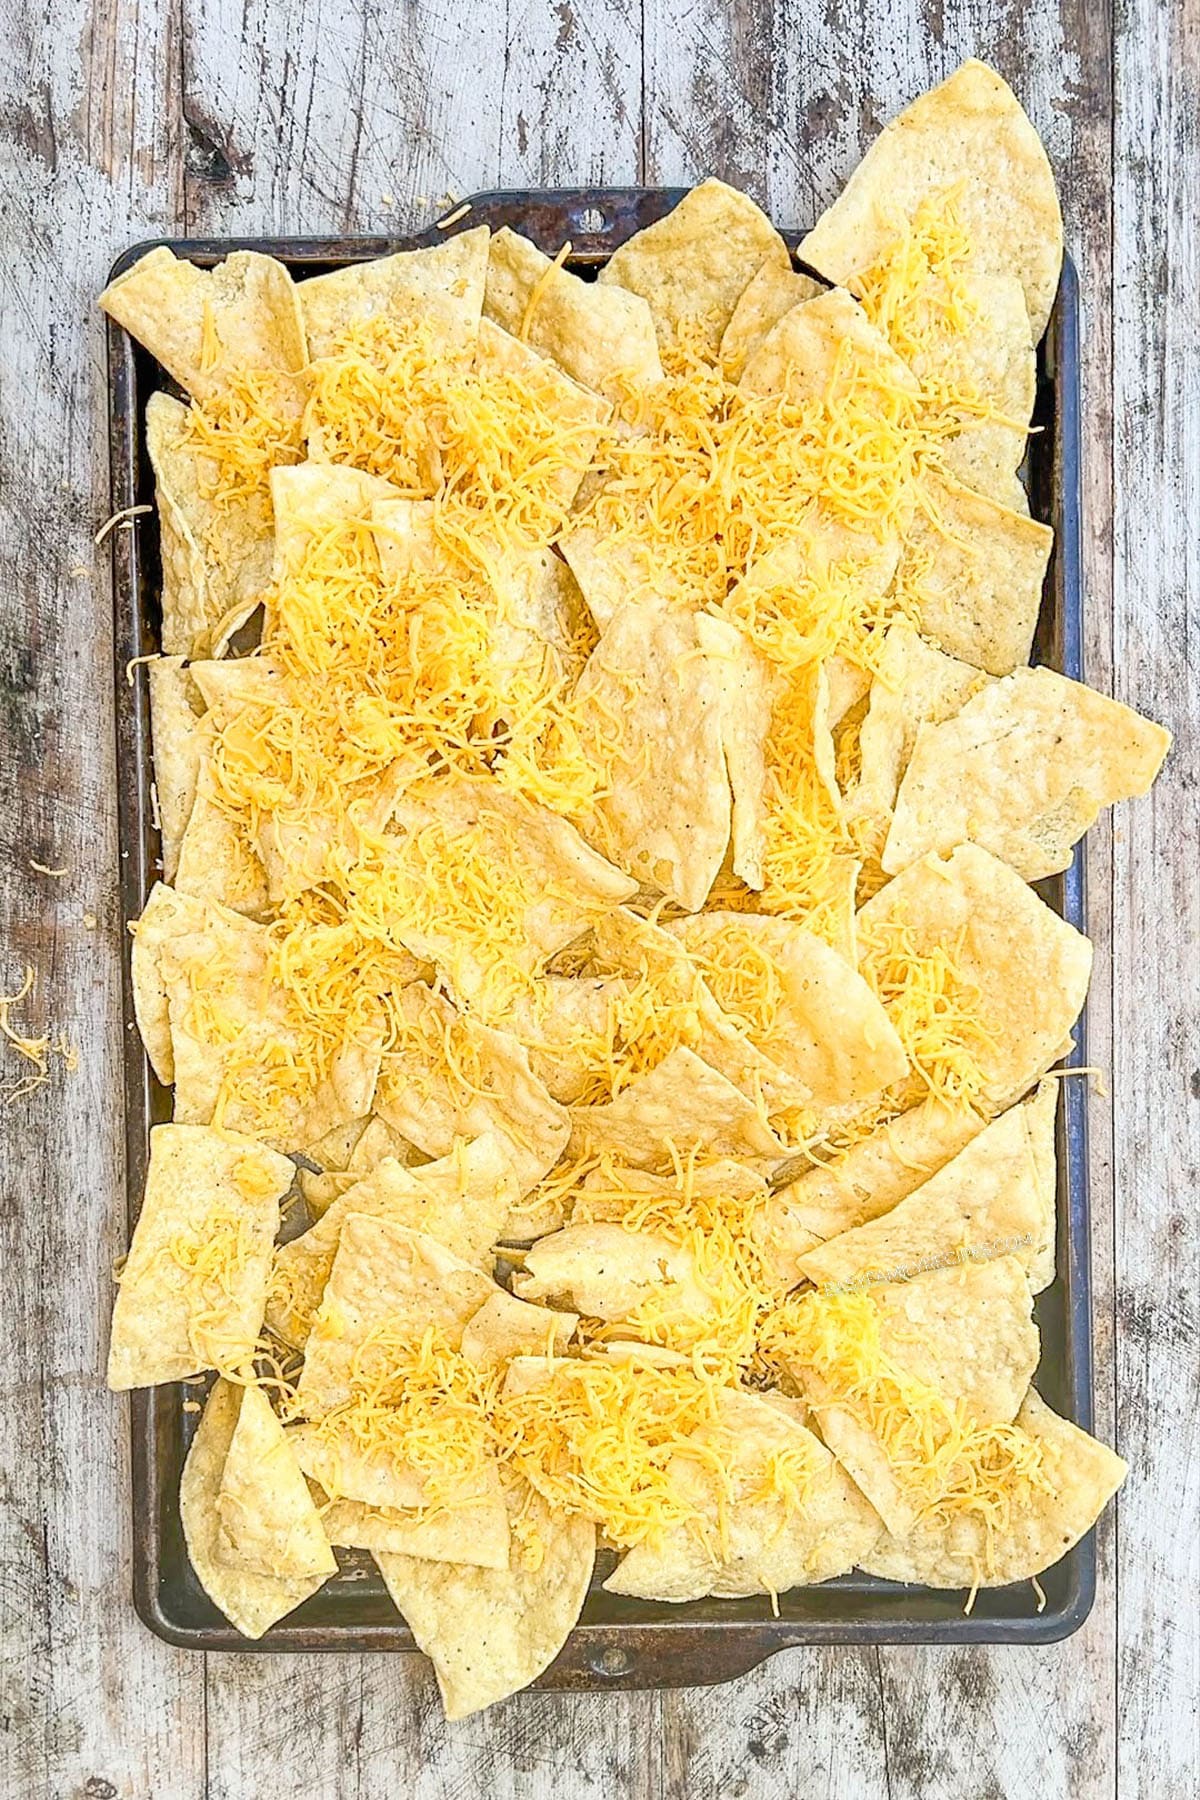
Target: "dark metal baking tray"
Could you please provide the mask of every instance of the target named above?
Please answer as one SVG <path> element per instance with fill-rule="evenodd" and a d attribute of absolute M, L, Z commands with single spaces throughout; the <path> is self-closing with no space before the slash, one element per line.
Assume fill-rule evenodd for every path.
<path fill-rule="evenodd" d="M 806 1644 L 923 1643 L 1047 1643 L 1071 1634 L 1087 1617 L 1095 1592 L 1095 1551 L 1091 1533 L 1042 1578 L 1043 1610 L 1030 1583 L 980 1592 L 968 1617 L 961 1593 L 908 1588 L 857 1575 L 781 1595 L 777 1617 L 766 1599 L 657 1605 L 593 1590 L 564 1651 L 536 1686 L 571 1690 L 711 1684 L 738 1676 L 782 1648 Z M 368 1556 L 347 1552 L 341 1574 L 254 1645 L 239 1635 L 214 1608 L 196 1581 L 183 1544 L 177 1500 L 181 1467 L 196 1416 L 183 1413 L 184 1389 L 174 1385 L 132 1394 L 135 1607 L 149 1628 L 173 1644 L 204 1650 L 315 1651 L 411 1650 L 414 1646 Z M 1035 424 L 1025 471 L 1033 515 L 1054 525 L 1056 537 L 1036 643 L 1035 658 L 1076 678 L 1082 677 L 1081 627 L 1078 294 L 1075 270 L 1068 258 L 1039 360 Z M 112 534 L 114 577 L 114 661 L 123 909 L 126 921 L 138 917 L 155 876 L 160 843 L 152 820 L 149 714 L 144 671 L 127 678 L 129 661 L 158 649 L 159 544 L 154 516 Z M 1084 1082 L 1063 1081 L 1059 1116 L 1058 1277 L 1036 1302 L 1044 1352 L 1036 1382 L 1050 1405 L 1088 1429 L 1092 1421 L 1088 1168 Z M 570 238 L 569 268 L 595 270 L 628 235 L 669 211 L 685 190 L 582 189 L 478 194 L 453 229 L 512 226 L 552 253 Z M 144 436 L 144 406 L 149 393 L 167 383 L 163 371 L 122 329 L 108 323 L 112 510 L 154 500 Z M 179 254 L 209 266 L 237 248 L 269 252 L 301 277 L 444 238 L 435 226 L 407 238 L 162 240 Z M 124 1061 L 128 1210 L 131 1230 L 140 1205 L 150 1126 L 170 1117 L 170 1097 L 152 1076 L 135 1030 L 126 944 Z M 1045 898 L 1075 926 L 1084 926 L 1084 860 L 1081 848 L 1066 874 L 1042 885 Z M 128 268 L 151 244 L 139 244 L 118 257 L 113 276 Z M 1086 1062 L 1082 1020 L 1070 1062 Z"/>

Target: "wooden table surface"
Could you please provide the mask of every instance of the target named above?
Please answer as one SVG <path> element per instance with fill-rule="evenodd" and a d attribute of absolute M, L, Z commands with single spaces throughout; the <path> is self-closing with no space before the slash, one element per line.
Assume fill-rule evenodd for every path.
<path fill-rule="evenodd" d="M 7 44 L 0 66 L 0 359 L 3 363 L 0 636 L 0 983 L 36 965 L 40 988 L 22 1016 L 77 1043 L 80 1067 L 3 1109 L 0 1217 L 0 1795 L 164 1800 L 431 1800 L 441 1796 L 826 1797 L 1193 1796 L 1197 1794 L 1197 1166 L 1200 1161 L 1196 761 L 1200 640 L 1200 0 L 1050 0 L 408 0 L 398 8 L 373 0 L 60 0 L 46 26 L 37 0 L 0 0 Z M 430 220 L 447 195 L 506 185 L 691 181 L 711 171 L 749 188 L 782 224 L 811 222 L 886 118 L 971 53 L 994 61 L 1025 99 L 1058 171 L 1084 302 L 1086 654 L 1091 683 L 1169 722 L 1178 744 L 1158 788 L 1091 836 L 1090 921 L 1098 952 L 1089 1030 L 1107 1089 L 1091 1098 L 1098 1428 L 1133 1464 L 1127 1487 L 1100 1527 L 1101 1594 L 1079 1635 L 1050 1649 L 794 1650 L 730 1687 L 655 1694 L 517 1698 L 454 1728 L 444 1726 L 426 1666 L 414 1658 L 191 1656 L 151 1638 L 130 1607 L 127 1410 L 102 1387 L 112 1264 L 125 1239 L 118 1090 L 121 1020 L 107 553 L 91 541 L 107 513 L 103 336 L 93 300 L 118 249 L 153 234 L 392 232 Z"/>

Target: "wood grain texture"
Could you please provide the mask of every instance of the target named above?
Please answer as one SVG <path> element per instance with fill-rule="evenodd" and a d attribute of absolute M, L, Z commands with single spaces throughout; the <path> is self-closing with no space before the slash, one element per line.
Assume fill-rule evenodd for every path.
<path fill-rule="evenodd" d="M 1200 377 L 1196 184 L 1200 27 L 1198 0 L 1134 0 L 1119 11 L 1077 0 L 445 0 L 232 3 L 228 0 L 65 0 L 48 28 L 33 0 L 0 0 L 5 32 L 0 74 L 1 551 L 8 577 L 0 624 L 0 984 L 35 962 L 42 982 L 25 1018 L 68 1031 L 81 1050 L 81 1069 L 0 1114 L 4 1326 L 0 1355 L 0 1795 L 196 1800 L 568 1797 L 970 1797 L 1192 1795 L 1198 1763 L 1194 1706 L 1196 1240 L 1190 1203 L 1200 1162 L 1195 858 Z M 727 1689 L 516 1700 L 454 1728 L 443 1725 L 428 1671 L 414 1658 L 184 1657 L 149 1637 L 129 1607 L 126 1418 L 101 1387 L 111 1261 L 124 1243 L 116 1093 L 120 1013 L 106 556 L 90 540 L 106 511 L 101 330 L 91 304 L 115 251 L 153 232 L 401 231 L 474 187 L 727 176 L 793 224 L 814 218 L 887 116 L 971 52 L 992 59 L 1023 95 L 1057 166 L 1084 299 L 1086 652 L 1092 683 L 1167 718 L 1180 742 L 1156 793 L 1090 839 L 1090 917 L 1099 963 L 1089 1011 L 1093 1059 L 1112 1073 L 1091 1107 L 1099 1427 L 1136 1465 L 1133 1479 L 1101 1533 L 1101 1598 L 1083 1633 L 1046 1651 L 793 1651 Z M 40 877 L 30 858 L 70 873 Z"/>

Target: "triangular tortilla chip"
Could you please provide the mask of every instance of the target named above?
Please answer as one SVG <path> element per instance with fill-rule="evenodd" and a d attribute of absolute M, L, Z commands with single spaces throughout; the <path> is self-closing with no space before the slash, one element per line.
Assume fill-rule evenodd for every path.
<path fill-rule="evenodd" d="M 168 917 L 160 902 L 157 912 L 163 923 L 145 949 L 148 964 L 154 958 L 158 981 L 167 996 L 175 1082 L 175 1117 L 185 1123 L 208 1124 L 220 1106 L 222 1125 L 250 1131 L 278 1147 L 302 1149 L 337 1125 L 370 1112 L 383 1042 L 382 1014 L 372 1009 L 359 1027 L 348 1022 L 345 1039 L 314 1082 L 299 1084 L 290 1080 L 278 1087 L 246 1079 L 245 1071 L 296 1058 L 306 1035 L 289 1013 L 286 990 L 270 978 L 268 929 L 224 907 L 204 904 L 198 915 L 190 910 Z M 239 1068 L 243 1076 L 231 1081 L 230 1072 Z"/>
<path fill-rule="evenodd" d="M 919 511 L 907 527 L 899 574 L 914 604 L 921 632 L 948 653 L 999 676 L 1028 661 L 1042 598 L 1043 582 L 1053 540 L 1052 528 L 957 484 L 927 476 L 924 491 L 940 522 Z"/>
<path fill-rule="evenodd" d="M 189 1557 L 198 1579 L 211 1600 L 244 1637 L 259 1638 L 275 1623 L 323 1586 L 325 1574 L 284 1580 L 222 1563 L 219 1554 L 220 1522 L 217 1505 L 222 1473 L 236 1428 L 245 1388 L 220 1378 L 212 1388 L 185 1463 L 180 1488 L 180 1515 Z"/>
<path fill-rule="evenodd" d="M 153 1128 L 144 1196 L 114 1306 L 107 1373 L 110 1388 L 124 1389 L 180 1380 L 211 1368 L 235 1370 L 251 1358 L 263 1320 L 272 1244 L 279 1226 L 279 1201 L 291 1185 L 294 1169 L 290 1161 L 249 1138 L 205 1127 L 168 1123 Z"/>
<path fill-rule="evenodd" d="M 559 466 L 548 485 L 564 508 L 571 506 L 611 410 L 607 402 L 572 379 L 554 363 L 487 318 L 480 322 L 475 368 L 483 378 L 516 378 L 525 386 L 538 410 L 565 436 L 570 435 L 570 451 L 560 445 L 556 458 Z"/>
<path fill-rule="evenodd" d="M 600 973 L 625 976 L 641 1004 L 623 1007 L 619 1000 L 614 1010 L 614 1034 L 596 1058 L 605 1068 L 650 1049 L 660 1063 L 665 1052 L 683 1043 L 752 1100 L 772 1110 L 809 1103 L 811 1095 L 807 1085 L 760 1047 L 752 1029 L 743 1029 L 743 1020 L 721 1009 L 688 951 L 673 933 L 625 908 L 616 908 L 595 926 L 593 965 Z M 644 1004 L 652 1008 L 648 1020 L 640 1011 Z"/>
<path fill-rule="evenodd" d="M 653 1231 L 628 1231 L 621 1224 L 603 1221 L 569 1226 L 535 1243 L 524 1255 L 524 1268 L 512 1276 L 513 1291 L 521 1298 L 562 1303 L 587 1316 L 620 1322 L 650 1300 L 687 1320 L 701 1319 L 712 1311 L 712 1297 L 698 1280 L 691 1249 Z"/>
<path fill-rule="evenodd" d="M 1015 1418 L 1039 1358 L 1040 1345 L 1026 1273 L 1014 1256 L 1004 1256 L 993 1261 L 933 1270 L 898 1285 L 876 1285 L 857 1292 L 853 1298 L 871 1309 L 877 1327 L 882 1371 L 895 1371 L 933 1395 L 946 1427 L 956 1415 L 976 1429 L 1008 1424 Z M 853 1390 L 807 1362 L 802 1351 L 786 1363 L 815 1417 L 820 1434 L 892 1531 L 904 1536 L 930 1499 L 922 1484 L 933 1445 L 923 1432 L 923 1464 L 913 1471 L 907 1449 L 894 1460 L 889 1448 L 895 1429 L 909 1414 L 910 1402 L 886 1372 L 879 1395 L 857 1370 L 858 1321 L 846 1323 L 846 1350 L 855 1373 Z M 829 1301 L 815 1292 L 798 1302 L 798 1309 L 823 1308 Z"/>
<path fill-rule="evenodd" d="M 1057 1416 L 1031 1387 L 1015 1423 L 1041 1454 L 1037 1483 L 1014 1481 L 1002 1521 L 994 1524 L 974 1512 L 921 1524 L 898 1540 L 886 1530 L 859 1563 L 866 1573 L 891 1581 L 917 1583 L 924 1587 L 973 1589 L 1032 1579 L 1056 1563 L 1090 1529 L 1127 1474 L 1127 1463 L 1074 1424 Z"/>
<path fill-rule="evenodd" d="M 577 1314 L 538 1306 L 498 1287 L 471 1318 L 462 1333 L 462 1354 L 483 1368 L 509 1362 L 514 1356 L 532 1354 L 557 1355 L 564 1352 L 579 1322 Z"/>
<path fill-rule="evenodd" d="M 773 990 L 777 997 L 769 1019 L 757 1018 L 753 999 L 744 1026 L 754 1046 L 797 1078 L 809 1090 L 813 1107 L 825 1109 L 863 1102 L 908 1073 L 908 1058 L 881 1004 L 857 970 L 828 944 L 791 921 L 754 914 L 707 912 L 666 928 L 683 944 L 714 995 L 736 1022 L 744 1022 L 737 1005 L 742 997 Z"/>
<path fill-rule="evenodd" d="M 166 1086 L 174 1082 L 174 1061 L 171 1038 L 168 991 L 162 970 L 163 945 L 184 931 L 197 929 L 205 916 L 199 903 L 179 894 L 167 884 L 158 881 L 152 889 L 144 909 L 132 929 L 131 976 L 136 1022 L 148 1057 L 159 1081 Z"/>
<path fill-rule="evenodd" d="M 834 287 L 793 308 L 768 332 L 746 363 L 738 385 L 743 391 L 760 395 L 783 394 L 793 405 L 823 401 L 833 378 L 849 351 L 854 366 L 864 378 L 889 391 L 898 388 L 918 392 L 917 379 L 868 319 L 861 305 L 842 289 Z"/>
<path fill-rule="evenodd" d="M 339 464 L 312 461 L 293 466 L 273 468 L 270 479 L 274 514 L 273 575 L 277 583 L 300 570 L 312 545 L 339 527 L 355 521 L 370 521 L 374 505 L 401 497 L 393 484 L 369 472 Z"/>
<path fill-rule="evenodd" d="M 540 805 L 505 788 L 493 779 L 445 775 L 412 784 L 395 809 L 395 823 L 402 833 L 385 871 L 394 909 L 395 933 L 416 956 L 439 965 L 456 1000 L 495 1020 L 503 1014 L 511 994 L 524 991 L 542 963 L 579 935 L 608 908 L 629 898 L 638 885 L 589 847 L 573 826 Z"/>
<path fill-rule="evenodd" d="M 371 1333 L 383 1325 L 419 1336 L 430 1327 L 443 1331 L 453 1344 L 461 1338 L 462 1328 L 495 1286 L 490 1277 L 455 1256 L 430 1236 L 381 1218 L 351 1213 L 343 1218 L 337 1250 L 321 1304 L 306 1345 L 306 1356 L 298 1391 L 299 1402 L 310 1414 L 328 1411 L 348 1401 L 354 1390 L 356 1353 Z"/>
<path fill-rule="evenodd" d="M 654 1169 L 670 1163 L 672 1148 L 683 1156 L 698 1148 L 735 1158 L 779 1160 L 783 1147 L 752 1100 L 683 1045 L 673 1050 L 655 1069 L 632 1080 L 610 1105 L 572 1108 L 571 1154 L 595 1154 L 610 1148 L 635 1167 Z"/>
<path fill-rule="evenodd" d="M 198 773 L 196 793 L 180 845 L 174 883 L 179 893 L 208 904 L 224 907 L 258 922 L 266 918 L 269 908 L 267 875 L 256 846 L 247 837 L 238 818 L 220 801 L 212 772 L 210 747 L 206 742 Z"/>
<path fill-rule="evenodd" d="M 610 1041 L 613 1031 L 612 1007 L 627 992 L 629 984 L 623 976 L 563 975 L 549 974 L 539 977 L 528 992 L 514 997 L 506 1022 L 525 1049 L 531 1069 L 555 1100 L 565 1105 L 579 1104 L 594 1070 L 594 1040 Z"/>
<path fill-rule="evenodd" d="M 258 252 L 236 251 L 208 271 L 162 247 L 152 250 L 110 284 L 99 298 L 100 307 L 135 336 L 181 385 L 200 400 L 223 396 L 237 376 L 256 373 L 273 379 L 276 399 L 292 417 L 298 417 L 305 401 L 307 350 L 297 291 L 285 266 Z"/>
<path fill-rule="evenodd" d="M 836 1237 L 798 1258 L 798 1273 L 816 1286 L 851 1285 L 896 1281 L 938 1262 L 949 1265 L 964 1254 L 980 1262 L 1011 1253 L 1025 1268 L 1033 1292 L 1039 1292 L 1054 1276 L 1055 1194 L 1054 1120 L 1059 1081 L 1045 1080 L 1030 1099 L 1000 1115 L 934 1175 L 887 1214 Z"/>
<path fill-rule="evenodd" d="M 627 603 L 654 603 L 656 599 L 676 599 L 669 572 L 661 568 L 661 559 L 656 557 L 653 533 L 640 538 L 636 526 L 618 539 L 588 522 L 572 522 L 556 544 L 575 578 L 596 627 L 602 635 L 617 612 Z"/>
<path fill-rule="evenodd" d="M 597 804 L 596 838 L 610 856 L 633 875 L 667 893 L 688 912 L 702 907 L 722 863 L 730 836 L 732 807 L 724 753 L 725 680 L 720 665 L 703 653 L 694 615 L 659 602 L 629 602 L 617 609 L 576 685 L 575 704 L 584 751 L 604 774 L 604 795 Z"/>
<path fill-rule="evenodd" d="M 181 843 L 196 796 L 197 781 L 204 754 L 205 737 L 200 720 L 201 707 L 194 704 L 200 697 L 180 656 L 160 656 L 147 664 L 155 783 L 162 844 L 162 874 L 164 883 L 174 882 Z"/>
<path fill-rule="evenodd" d="M 385 1158 L 393 1158 L 406 1167 L 419 1165 L 428 1159 L 376 1114 L 365 1120 L 355 1120 L 334 1129 L 305 1150 L 306 1160 L 320 1165 L 321 1174 L 300 1169 L 299 1185 L 310 1215 L 315 1219 L 322 1217 L 338 1196 L 362 1177 L 373 1172 Z"/>
<path fill-rule="evenodd" d="M 730 869 L 754 891 L 764 886 L 763 858 L 767 804 L 766 746 L 771 724 L 776 682 L 772 667 L 741 632 L 724 620 L 707 613 L 696 616 L 697 641 L 718 681 L 722 744 L 732 800 Z"/>
<path fill-rule="evenodd" d="M 875 262 L 895 240 L 897 225 L 912 217 L 922 200 L 951 189 L 961 189 L 961 206 L 971 243 L 971 269 L 984 273 L 1015 274 L 1022 283 L 1035 341 L 1042 336 L 1057 287 L 1062 255 L 1062 222 L 1053 175 L 1042 144 L 1011 89 L 995 71 L 971 59 L 939 86 L 921 96 L 888 125 L 866 154 L 840 196 L 801 243 L 798 256 L 832 280 L 843 282 Z"/>
<path fill-rule="evenodd" d="M 818 1244 L 891 1211 L 901 1201 L 945 1165 L 985 1128 L 986 1120 L 971 1108 L 947 1106 L 935 1095 L 873 1130 L 833 1162 L 810 1167 L 776 1190 L 771 1205 L 773 1231 L 794 1260 Z"/>
<path fill-rule="evenodd" d="M 508 1570 L 500 1571 L 449 1565 L 376 1551 L 375 1557 L 390 1595 L 422 1649 L 433 1662 L 448 1720 L 461 1718 L 527 1686 L 555 1660 L 579 1614 L 590 1584 L 595 1552 L 595 1527 L 590 1522 L 555 1511 L 523 1482 L 512 1481 L 508 1491 L 514 1541 Z"/>
<path fill-rule="evenodd" d="M 468 361 L 473 352 L 482 308 L 490 232 L 482 225 L 459 233 L 433 246 L 349 264 L 326 275 L 312 277 L 298 284 L 297 291 L 312 360 L 332 355 L 339 335 L 364 325 L 381 314 L 418 317 L 431 332 L 434 348 L 439 355 Z"/>
<path fill-rule="evenodd" d="M 711 177 L 697 186 L 665 217 L 636 234 L 616 250 L 598 276 L 600 285 L 616 285 L 644 297 L 649 303 L 661 347 L 668 350 L 682 334 L 693 333 L 714 357 L 741 293 L 766 260 L 783 272 L 792 267 L 787 247 L 767 217 L 748 196 Z"/>
<path fill-rule="evenodd" d="M 310 1229 L 277 1250 L 267 1316 L 272 1329 L 291 1344 L 304 1344 L 330 1277 L 345 1222 L 350 1215 L 383 1219 L 427 1234 L 467 1264 L 491 1267 L 490 1249 L 498 1237 L 512 1201 L 513 1181 L 505 1140 L 493 1133 L 463 1144 L 446 1158 L 410 1170 L 389 1157 L 345 1190 Z"/>
<path fill-rule="evenodd" d="M 485 1026 L 421 983 L 414 983 L 396 997 L 394 1034 L 381 1066 L 374 1106 L 380 1117 L 428 1156 L 448 1157 L 459 1139 L 491 1133 L 508 1149 L 507 1184 L 514 1200 L 522 1198 L 557 1161 L 569 1138 L 569 1118 L 533 1073 L 523 1045 L 508 1032 Z"/>
<path fill-rule="evenodd" d="M 558 365 L 582 385 L 615 400 L 625 392 L 662 380 L 653 319 L 644 298 L 621 289 L 588 282 L 558 266 L 525 238 L 505 227 L 492 236 L 488 255 L 485 315 Z"/>
<path fill-rule="evenodd" d="M 717 1419 L 712 1427 L 702 1427 L 692 1436 L 699 1449 L 710 1447 L 723 1460 L 724 1481 L 718 1481 L 707 1463 L 678 1453 L 668 1465 L 668 1475 L 679 1496 L 694 1507 L 697 1516 L 633 1547 L 603 1585 L 608 1592 L 673 1602 L 782 1592 L 847 1573 L 878 1538 L 879 1518 L 822 1443 L 803 1424 L 803 1407 L 782 1398 L 724 1389 L 716 1395 Z"/>
<path fill-rule="evenodd" d="M 449 1546 L 447 1559 L 503 1568 L 508 1564 L 509 1531 L 498 1466 L 486 1443 L 479 1446 L 478 1465 L 469 1473 L 437 1472 L 436 1484 L 405 1456 L 403 1446 L 386 1437 L 373 1444 L 363 1433 L 364 1417 L 351 1410 L 338 1410 L 317 1423 L 291 1427 L 287 1433 L 292 1455 L 307 1476 L 317 1483 L 337 1516 L 325 1523 L 331 1542 L 350 1542 L 344 1534 L 351 1529 L 373 1540 L 358 1547 L 399 1549 L 411 1554 L 430 1554 L 429 1543 Z M 449 1530 L 435 1528 L 437 1519 L 455 1522 Z"/>
<path fill-rule="evenodd" d="M 160 639 L 164 652 L 189 656 L 221 656 L 229 640 L 262 600 L 271 578 L 273 548 L 271 500 L 262 489 L 215 498 L 219 466 L 187 435 L 188 409 L 166 393 L 155 392 L 146 404 L 146 442 L 155 476 L 162 574 Z"/>
<path fill-rule="evenodd" d="M 882 860 L 885 869 L 894 874 L 930 851 L 944 851 L 967 840 L 980 844 L 1032 882 L 1069 867 L 1073 847 L 1105 805 L 1148 792 L 1170 744 L 1170 734 L 1123 705 L 1047 668 L 1021 669 L 972 697 L 950 721 L 921 727 L 903 779 Z"/>
<path fill-rule="evenodd" d="M 782 266 L 776 257 L 767 257 L 741 293 L 721 339 L 720 366 L 727 380 L 737 383 L 747 361 L 775 325 L 795 306 L 819 296 L 824 290 L 823 284 L 806 275 Z"/>
<path fill-rule="evenodd" d="M 923 384 L 932 378 L 957 392 L 971 395 L 1004 417 L 969 419 L 958 433 L 944 442 L 940 450 L 945 465 L 959 482 L 1015 510 L 1024 510 L 1014 499 L 1014 482 L 1027 447 L 1027 428 L 1036 395 L 1036 357 L 1023 290 L 1017 277 L 1008 274 L 967 277 L 961 282 L 962 302 L 968 318 L 961 330 L 940 332 L 923 355 L 913 355 L 910 364 Z"/>
<path fill-rule="evenodd" d="M 942 945 L 968 988 L 979 995 L 973 1009 L 990 1041 L 974 1052 L 985 1081 L 980 1103 L 994 1111 L 1009 1103 L 1055 1061 L 1085 999 L 1091 966 L 1091 946 L 1086 938 L 1052 912 L 1012 870 L 975 844 L 957 847 L 946 860 L 928 856 L 895 877 L 858 912 L 861 954 L 869 958 L 872 946 L 894 930 L 905 931 L 917 956 Z"/>
<path fill-rule="evenodd" d="M 227 1566 L 281 1579 L 324 1578 L 337 1572 L 337 1564 L 306 1482 L 285 1433 L 264 1392 L 251 1385 L 244 1390 L 236 1424 L 223 1467 L 216 1502 L 219 1525 L 215 1555 Z"/>
<path fill-rule="evenodd" d="M 451 1507 L 436 1507 L 406 1511 L 368 1506 L 358 1501 L 340 1500 L 329 1503 L 322 1516 L 330 1543 L 434 1562 L 501 1570 L 509 1567 L 510 1535 L 507 1512 L 501 1494 Z"/>
<path fill-rule="evenodd" d="M 848 818 L 873 815 L 883 821 L 880 846 L 920 725 L 950 718 L 991 679 L 976 666 L 949 656 L 927 643 L 908 622 L 900 619 L 888 628 L 878 658 L 867 711 L 859 730 L 860 774 L 844 805 Z"/>

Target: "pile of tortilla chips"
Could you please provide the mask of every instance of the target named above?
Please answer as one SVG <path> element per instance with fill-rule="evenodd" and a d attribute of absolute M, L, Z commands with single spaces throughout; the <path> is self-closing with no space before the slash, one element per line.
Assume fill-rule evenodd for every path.
<path fill-rule="evenodd" d="M 584 1603 L 600 1552 L 609 1591 L 667 1601 L 780 1593 L 857 1569 L 894 1581 L 975 1590 L 1036 1577 L 1090 1528 L 1124 1465 L 1039 1399 L 1033 1296 L 1055 1279 L 1057 1064 L 1085 997 L 1091 947 L 1028 885 L 1061 870 L 1102 806 L 1149 789 L 1169 743 L 1161 727 L 1029 661 L 1053 533 L 1030 515 L 1019 474 L 1062 244 L 1054 182 L 1036 134 L 1003 81 L 973 62 L 890 124 L 794 258 L 752 200 L 712 179 L 620 248 L 592 282 L 509 230 L 463 227 L 437 244 L 296 283 L 279 263 L 245 251 L 206 271 L 155 249 L 101 297 L 176 383 L 146 409 L 162 552 L 162 654 L 147 664 L 163 874 L 132 931 L 137 1020 L 157 1077 L 174 1088 L 174 1122 L 154 1129 L 144 1203 L 118 1289 L 108 1378 L 116 1389 L 216 1376 L 183 1472 L 181 1517 L 196 1575 L 237 1630 L 256 1638 L 336 1575 L 339 1548 L 370 1553 L 458 1717 L 529 1684 L 556 1658 Z"/>

